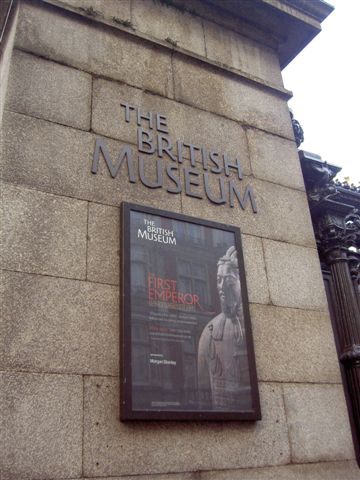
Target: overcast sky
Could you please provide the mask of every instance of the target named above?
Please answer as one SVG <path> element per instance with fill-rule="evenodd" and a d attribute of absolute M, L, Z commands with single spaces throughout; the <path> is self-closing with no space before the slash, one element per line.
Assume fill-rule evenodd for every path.
<path fill-rule="evenodd" d="M 332 0 L 328 2 L 336 8 L 322 24 L 322 32 L 283 70 L 284 86 L 295 94 L 288 104 L 293 111 L 294 116 L 300 123 L 304 131 L 305 140 L 300 148 L 317 154 L 329 163 L 344 167 L 338 178 L 350 176 L 350 180 L 357 185 L 360 180 L 360 36 L 360 0 Z"/>

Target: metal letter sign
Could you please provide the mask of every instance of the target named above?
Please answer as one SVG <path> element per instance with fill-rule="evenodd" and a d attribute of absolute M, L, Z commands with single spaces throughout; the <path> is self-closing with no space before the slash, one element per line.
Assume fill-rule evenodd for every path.
<path fill-rule="evenodd" d="M 122 204 L 122 249 L 121 354 L 121 420 L 256 420 L 261 419 L 254 353 L 239 229 L 229 226 L 131 204 Z"/>
<path fill-rule="evenodd" d="M 243 210 L 251 207 L 253 213 L 257 213 L 257 205 L 254 191 L 248 179 L 244 181 L 241 157 L 239 155 L 234 158 L 228 154 L 200 145 L 196 145 L 183 139 L 172 139 L 169 135 L 166 116 L 153 112 L 144 112 L 139 108 L 127 102 L 121 102 L 122 112 L 122 128 L 131 124 L 136 128 L 136 146 L 128 144 L 122 145 L 116 156 L 110 155 L 110 150 L 107 145 L 108 139 L 102 138 L 96 138 L 91 171 L 94 175 L 106 166 L 110 175 L 114 179 L 127 173 L 128 181 L 133 184 L 139 181 L 149 189 L 163 189 L 170 194 L 177 195 L 183 193 L 187 196 L 200 200 L 205 198 L 215 205 L 227 205 L 233 208 L 238 206 Z"/>

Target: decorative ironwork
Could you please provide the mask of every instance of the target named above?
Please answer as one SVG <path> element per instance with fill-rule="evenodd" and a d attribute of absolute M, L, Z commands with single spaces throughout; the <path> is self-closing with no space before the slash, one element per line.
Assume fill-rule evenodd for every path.
<path fill-rule="evenodd" d="M 349 258 L 350 258 L 350 246 L 358 250 L 360 243 L 360 218 L 359 211 L 355 208 L 347 215 L 343 216 L 342 214 L 326 213 L 317 220 L 317 227 L 315 232 L 321 253 L 322 252 L 326 254 L 329 250 L 338 248 L 345 249 Z"/>
<path fill-rule="evenodd" d="M 360 182 L 358 186 L 352 183 L 350 185 L 347 180 L 339 181 L 341 180 L 335 179 L 334 184 L 335 182 L 336 187 L 340 187 L 344 189 L 351 190 L 351 191 L 360 193 Z"/>
<path fill-rule="evenodd" d="M 294 118 L 293 113 L 291 109 L 289 109 L 294 134 L 295 140 L 297 147 L 299 147 L 304 140 L 304 132 L 299 122 Z"/>
<path fill-rule="evenodd" d="M 353 251 L 349 258 L 349 267 L 351 276 L 355 284 L 356 284 L 360 285 L 360 252 L 355 253 Z"/>
<path fill-rule="evenodd" d="M 325 276 L 330 279 L 332 294 L 331 303 L 332 319 L 342 373 L 345 383 L 344 387 L 347 399 L 355 449 L 359 466 L 360 466 L 360 290 L 359 286 L 360 276 L 360 190 L 353 185 L 333 179 L 341 168 L 322 161 L 319 156 L 302 151 L 299 154 L 319 253 Z"/>

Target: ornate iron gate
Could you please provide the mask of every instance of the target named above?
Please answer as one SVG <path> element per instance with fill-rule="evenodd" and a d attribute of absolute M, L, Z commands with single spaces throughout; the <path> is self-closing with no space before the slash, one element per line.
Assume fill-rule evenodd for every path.
<path fill-rule="evenodd" d="M 322 162 L 321 157 L 301 150 L 299 153 L 318 250 L 320 258 L 341 371 L 348 409 L 357 461 L 360 467 L 360 188 L 333 180 L 341 168 Z"/>

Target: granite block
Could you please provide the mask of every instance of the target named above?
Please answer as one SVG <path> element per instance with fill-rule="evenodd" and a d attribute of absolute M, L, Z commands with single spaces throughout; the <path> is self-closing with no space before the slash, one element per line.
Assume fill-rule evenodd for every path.
<path fill-rule="evenodd" d="M 358 467 L 355 461 L 340 461 L 336 462 L 314 463 L 298 465 L 291 465 L 258 469 L 229 470 L 213 472 L 202 472 L 199 480 L 337 480 L 341 479 L 352 480 L 358 480 L 360 476 Z"/>
<path fill-rule="evenodd" d="M 20 373 L 8 373 L 0 372 L 1 429 L 0 468 L 2 480 L 19 480 L 33 478 L 45 478 L 58 479 L 76 477 L 80 477 L 82 470 L 82 425 L 83 387 L 82 378 L 78 376 L 51 375 Z"/>
<path fill-rule="evenodd" d="M 196 61 L 186 60 L 174 54 L 174 61 L 175 99 L 201 109 L 222 115 L 233 120 L 238 121 L 293 140 L 293 134 L 291 121 L 286 100 L 279 97 L 279 95 L 241 79 L 225 73 L 211 67 L 205 67 Z"/>
<path fill-rule="evenodd" d="M 124 201 L 139 203 L 161 208 L 166 203 L 171 202 L 171 209 L 180 211 L 180 194 L 169 194 L 165 189 L 174 187 L 173 182 L 165 175 L 164 188 L 151 189 L 143 185 L 138 178 L 137 155 L 136 149 L 132 146 L 132 155 L 136 180 L 136 184 L 130 182 L 127 168 L 125 161 L 116 177 L 112 178 L 101 153 L 99 157 L 99 167 L 96 174 L 91 173 L 96 141 L 100 136 L 81 131 L 11 112 L 7 112 L 4 122 L 4 144 L 1 169 L 2 178 L 6 181 L 27 186 L 52 193 L 118 206 Z M 111 162 L 115 164 L 120 151 L 124 148 L 124 144 L 108 139 L 102 139 L 108 151 Z M 154 159 L 146 155 L 145 168 L 146 179 L 153 182 L 156 177 Z"/>
<path fill-rule="evenodd" d="M 111 286 L 79 281 L 11 272 L 3 272 L 2 281 L 3 305 L 2 303 L 3 341 L 0 350 L 0 368 L 7 370 L 15 370 L 45 372 L 57 372 L 83 374 L 117 375 L 119 359 L 119 289 Z"/>
<path fill-rule="evenodd" d="M 210 59 L 230 67 L 236 69 L 280 87 L 283 87 L 283 85 L 278 57 L 275 51 L 251 39 L 237 33 L 214 22 L 204 21 L 204 29 L 207 57 Z"/>
<path fill-rule="evenodd" d="M 85 130 L 90 130 L 91 102 L 91 96 L 92 80 L 89 74 L 19 51 L 15 49 L 12 59 L 6 108 L 11 110 Z"/>
<path fill-rule="evenodd" d="M 345 399 L 342 385 L 307 385 L 295 384 L 293 385 L 284 385 L 284 394 L 286 413 L 289 430 L 292 458 L 293 463 L 303 463 L 354 459 L 354 451 Z"/>
<path fill-rule="evenodd" d="M 250 303 L 258 303 L 265 304 L 269 303 L 269 291 L 266 274 L 262 242 L 260 238 L 243 234 L 242 239 L 245 268 L 246 281 L 247 285 L 249 300 Z"/>
<path fill-rule="evenodd" d="M 331 323 L 328 314 L 320 312 L 260 305 L 251 305 L 250 309 L 256 353 L 258 378 L 263 381 L 331 383 L 341 383 L 341 378 Z"/>
<path fill-rule="evenodd" d="M 112 207 L 91 203 L 89 207 L 88 251 L 87 260 L 87 279 L 92 281 L 118 285 L 120 274 L 119 268 L 120 246 L 120 208 Z"/>
<path fill-rule="evenodd" d="M 200 211 L 203 218 L 233 225 L 240 227 L 242 233 L 314 247 L 315 241 L 306 194 L 300 191 L 280 186 L 269 182 L 261 181 L 252 177 L 245 177 L 240 182 L 234 174 L 225 179 L 225 195 L 226 203 L 222 205 L 211 204 L 206 196 L 204 189 L 201 168 L 200 169 L 200 187 L 192 187 L 193 191 L 202 195 L 202 199 L 195 198 L 182 194 L 182 203 L 183 213 L 198 217 Z M 234 194 L 234 208 L 229 206 L 230 190 L 229 178 L 233 180 L 241 198 L 244 200 L 247 185 L 252 187 L 258 213 L 254 213 L 250 202 L 246 203 L 243 210 Z M 215 198 L 220 198 L 219 175 L 213 174 L 210 179 L 210 189 Z"/>
<path fill-rule="evenodd" d="M 49 6 L 45 4 L 32 4 L 22 3 L 15 43 L 16 47 L 49 59 L 86 71 L 115 79 L 171 97 L 173 93 L 173 85 L 171 67 L 171 55 L 169 51 L 141 41 L 119 30 L 108 27 L 103 24 L 97 24 L 74 14 L 63 14 Z"/>
<path fill-rule="evenodd" d="M 288 140 L 253 129 L 247 129 L 246 131 L 249 144 L 249 148 L 252 171 L 255 177 L 289 187 L 304 190 L 304 183 L 297 149 L 295 143 Z"/>
<path fill-rule="evenodd" d="M 7 184 L 3 184 L 1 190 L 3 209 L 2 247 L 3 268 L 20 271 L 83 279 L 86 273 L 86 241 L 87 219 L 87 202 L 52 195 Z"/>
<path fill-rule="evenodd" d="M 341 478 L 346 478 L 346 480 L 359 480 L 359 470 L 355 461 L 349 460 L 347 461 L 342 461 L 319 463 L 302 464 L 274 467 L 267 467 L 235 470 L 229 469 L 214 471 L 185 472 L 174 474 L 136 475 L 136 480 L 338 480 Z M 93 480 L 93 478 L 101 480 L 134 480 L 134 475 L 117 477 L 90 477 L 83 480 Z"/>
<path fill-rule="evenodd" d="M 163 422 L 142 422 L 120 423 L 119 418 L 119 384 L 116 378 L 86 377 L 85 383 L 84 476 L 93 477 L 169 473 L 257 466 L 285 464 L 289 462 L 289 445 L 281 389 L 280 385 L 262 384 L 260 391 L 263 419 L 259 422 L 209 422 L 205 423 Z"/>
<path fill-rule="evenodd" d="M 174 474 L 148 475 L 133 476 L 133 475 L 128 476 L 114 477 L 106 477 L 108 478 L 101 477 L 101 480 L 135 480 L 133 479 L 140 480 L 201 480 L 201 476 L 200 472 L 193 472 L 195 473 L 189 472 L 190 473 L 182 472 L 184 473 Z M 85 479 L 83 480 L 93 480 L 94 477 Z"/>
<path fill-rule="evenodd" d="M 154 2 L 149 5 L 148 0 L 133 0 L 132 7 L 132 18 L 135 26 L 139 31 L 160 39 L 174 42 L 174 45 L 202 56 L 205 56 L 205 47 L 204 34 L 201 19 L 184 11 L 172 7 L 171 4 L 166 5 Z"/>
<path fill-rule="evenodd" d="M 1 88 L 0 89 L 0 126 L 1 128 L 3 115 L 8 84 L 9 75 L 14 44 L 15 40 L 15 34 L 17 26 L 18 12 L 17 8 L 13 20 L 6 36 L 8 38 L 3 37 L 3 43 L 1 56 L 0 81 Z M 6 9 L 6 6 L 1 13 L 1 18 L 4 19 L 3 13 Z M 0 142 L 1 140 L 1 134 L 0 136 Z"/>
<path fill-rule="evenodd" d="M 213 3 L 205 2 L 202 0 L 191 0 L 191 10 L 205 20 L 208 20 L 247 37 L 269 46 L 276 50 L 278 44 L 275 38 L 269 35 L 267 31 L 259 28 L 253 23 L 247 22 L 239 16 L 233 14 L 225 9 L 221 9 L 221 14 L 219 14 L 219 9 L 215 8 Z M 172 0 L 172 3 L 174 3 L 180 7 L 183 5 L 183 0 Z"/>
<path fill-rule="evenodd" d="M 112 20 L 116 18 L 118 22 L 121 20 L 126 22 L 131 20 L 131 0 L 92 0 L 62 0 L 62 4 L 69 6 L 77 10 L 81 13 L 86 13 L 96 17 L 97 18 L 104 18 L 108 20 Z"/>
<path fill-rule="evenodd" d="M 264 240 L 265 265 L 266 265 L 271 300 L 274 305 L 307 309 L 320 310 L 327 312 L 328 308 L 317 250 L 315 249 L 268 240 Z"/>

